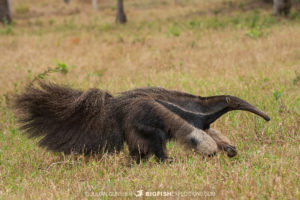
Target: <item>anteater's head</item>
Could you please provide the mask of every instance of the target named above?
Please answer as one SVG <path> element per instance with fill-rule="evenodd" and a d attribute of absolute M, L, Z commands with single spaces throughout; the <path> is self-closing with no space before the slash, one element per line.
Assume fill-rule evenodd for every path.
<path fill-rule="evenodd" d="M 201 114 L 203 117 L 203 122 L 202 122 L 206 128 L 212 123 L 224 114 L 228 112 L 229 111 L 238 110 L 242 110 L 246 111 L 251 112 L 261 117 L 267 121 L 271 120 L 270 119 L 268 115 L 261 111 L 257 108 L 249 103 L 237 97 L 228 95 L 219 95 L 221 96 L 201 97 L 200 96 L 199 106 L 201 110 Z"/>

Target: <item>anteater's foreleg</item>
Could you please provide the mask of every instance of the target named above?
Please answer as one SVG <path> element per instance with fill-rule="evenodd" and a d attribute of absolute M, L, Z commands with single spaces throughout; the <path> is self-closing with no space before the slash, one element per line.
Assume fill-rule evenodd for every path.
<path fill-rule="evenodd" d="M 166 140 L 173 138 L 185 146 L 196 151 L 198 154 L 210 156 L 215 155 L 217 148 L 216 142 L 205 132 L 192 126 L 186 121 L 157 102 L 147 99 L 141 99 L 133 104 L 130 111 L 128 113 L 128 117 L 125 123 L 128 127 L 125 131 L 125 138 L 132 156 L 135 157 L 145 155 L 145 156 L 153 154 L 161 161 L 165 161 L 167 157 L 166 154 Z"/>
<path fill-rule="evenodd" d="M 219 131 L 215 129 L 210 128 L 204 131 L 212 138 L 217 144 L 219 150 L 227 152 L 228 157 L 233 157 L 237 155 L 237 152 L 235 146 L 231 144 L 230 140 L 224 135 Z"/>

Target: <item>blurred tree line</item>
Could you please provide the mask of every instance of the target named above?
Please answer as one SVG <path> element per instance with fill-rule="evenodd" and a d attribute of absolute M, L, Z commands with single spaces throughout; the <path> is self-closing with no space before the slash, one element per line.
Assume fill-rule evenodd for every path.
<path fill-rule="evenodd" d="M 3 23 L 11 23 L 12 19 L 11 18 L 11 10 L 10 6 L 11 4 L 10 0 L 0 0 L 0 21 Z"/>
<path fill-rule="evenodd" d="M 273 14 L 277 16 L 284 15 L 282 16 L 287 16 L 290 12 L 292 5 L 292 0 L 260 0 L 269 3 L 273 3 Z M 13 0 L 0 0 L 0 22 L 5 23 L 11 23 L 12 19 L 11 14 L 11 1 Z M 123 0 L 117 0 L 117 4 L 116 21 L 118 23 L 125 23 L 127 22 L 126 13 L 125 15 Z M 91 0 L 94 9 L 98 8 L 97 4 L 97 0 Z M 69 0 L 62 0 L 66 3 L 68 3 L 71 1 Z"/>

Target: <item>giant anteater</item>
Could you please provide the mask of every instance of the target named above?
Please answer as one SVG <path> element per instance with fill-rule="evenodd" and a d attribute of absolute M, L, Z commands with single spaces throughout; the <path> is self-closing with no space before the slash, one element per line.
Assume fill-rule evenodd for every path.
<path fill-rule="evenodd" d="M 40 82 L 38 86 L 29 86 L 24 93 L 17 96 L 15 104 L 18 111 L 19 119 L 22 124 L 21 129 L 25 130 L 32 137 L 43 136 L 39 144 L 49 150 L 63 152 L 67 154 L 74 152 L 85 154 L 107 152 L 119 152 L 123 147 L 125 141 L 128 145 L 130 154 L 137 162 L 154 154 L 160 162 L 167 160 L 166 147 L 166 141 L 173 139 L 203 155 L 211 156 L 216 154 L 217 149 L 226 151 L 229 157 L 236 156 L 236 149 L 225 136 L 216 130 L 210 128 L 210 124 L 227 112 L 233 110 L 243 110 L 252 112 L 262 117 L 266 120 L 271 120 L 268 116 L 247 102 L 236 97 L 227 95 L 203 97 L 176 91 L 167 90 L 162 88 L 143 88 L 127 91 L 115 96 L 99 89 L 90 89 L 85 92 L 50 83 Z"/>

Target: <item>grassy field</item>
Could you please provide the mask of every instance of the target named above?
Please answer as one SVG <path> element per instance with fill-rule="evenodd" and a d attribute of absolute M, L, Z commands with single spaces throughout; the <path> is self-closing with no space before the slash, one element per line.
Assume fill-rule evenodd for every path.
<path fill-rule="evenodd" d="M 127 25 L 114 24 L 115 1 L 100 1 L 98 13 L 92 10 L 90 4 L 74 1 L 69 5 L 64 5 L 61 0 L 50 1 L 26 0 L 15 0 L 13 6 L 15 24 L 0 27 L 0 195 L 1 199 L 111 199 L 115 197 L 102 196 L 111 192 L 127 193 L 134 196 L 138 190 L 143 190 L 144 195 L 148 192 L 179 192 L 190 196 L 184 198 L 249 199 L 300 199 L 300 193 L 300 63 L 300 14 L 294 10 L 288 19 L 277 19 L 270 15 L 272 7 L 249 0 L 217 0 L 203 1 L 191 0 L 185 1 L 163 0 L 125 1 L 129 21 Z M 86 158 L 82 156 L 66 156 L 62 154 L 49 152 L 37 146 L 37 140 L 30 140 L 19 131 L 15 116 L 10 107 L 14 95 L 22 91 L 29 82 L 49 68 L 56 69 L 57 73 L 53 73 L 44 78 L 53 82 L 66 84 L 76 88 L 85 89 L 95 87 L 110 91 L 114 94 L 129 89 L 145 86 L 157 86 L 184 91 L 203 96 L 223 94 L 231 94 L 247 100 L 267 113 L 272 118 L 269 123 L 254 115 L 240 111 L 228 113 L 212 125 L 224 133 L 231 139 L 238 149 L 238 156 L 231 159 L 219 152 L 216 157 L 203 159 L 174 142 L 168 143 L 168 154 L 176 160 L 171 164 L 158 164 L 153 158 L 139 165 L 129 165 L 131 161 L 126 148 L 121 154 Z M 151 193 L 153 200 L 155 193 Z"/>

